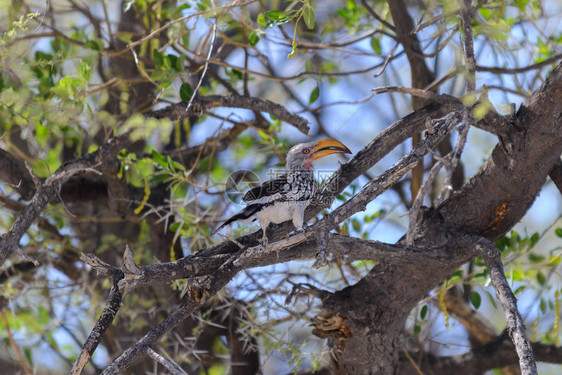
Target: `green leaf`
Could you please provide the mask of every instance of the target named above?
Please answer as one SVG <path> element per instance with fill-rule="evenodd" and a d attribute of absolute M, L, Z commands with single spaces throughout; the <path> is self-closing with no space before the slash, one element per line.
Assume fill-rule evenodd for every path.
<path fill-rule="evenodd" d="M 309 98 L 309 104 L 311 104 L 317 100 L 319 96 L 319 86 L 317 85 L 312 91 Z"/>
<path fill-rule="evenodd" d="M 415 325 L 414 328 L 414 335 L 418 335 L 421 331 L 421 326 L 417 325 Z"/>
<path fill-rule="evenodd" d="M 277 10 L 271 10 L 265 12 L 265 16 L 275 21 L 283 21 L 289 18 L 287 16 L 283 11 Z"/>
<path fill-rule="evenodd" d="M 562 228 L 556 228 L 555 230 L 555 234 L 559 237 L 562 238 Z"/>
<path fill-rule="evenodd" d="M 192 98 L 193 94 L 193 90 L 190 84 L 188 83 L 183 83 L 180 88 L 180 98 L 183 100 L 189 100 Z"/>
<path fill-rule="evenodd" d="M 261 25 L 267 25 L 267 21 L 263 13 L 260 13 L 257 17 L 257 23 Z"/>
<path fill-rule="evenodd" d="M 480 307 L 481 303 L 481 297 L 479 293 L 474 291 L 472 291 L 470 296 L 471 302 L 473 306 L 477 309 Z"/>
<path fill-rule="evenodd" d="M 259 34 L 255 31 L 254 31 L 249 35 L 248 40 L 248 41 L 251 46 L 255 46 L 259 42 L 260 38 Z"/>
<path fill-rule="evenodd" d="M 310 6 L 309 5 L 304 7 L 303 12 L 303 16 L 305 23 L 309 29 L 313 29 L 315 25 L 315 16 L 314 9 Z"/>
<path fill-rule="evenodd" d="M 91 50 L 101 51 L 103 48 L 103 43 L 100 44 L 99 40 L 89 40 L 84 44 L 84 48 L 93 49 Z"/>
<path fill-rule="evenodd" d="M 160 67 L 164 65 L 164 54 L 159 51 L 157 50 L 159 49 L 154 48 L 152 52 L 153 57 L 154 61 L 156 67 Z"/>
<path fill-rule="evenodd" d="M 352 226 L 355 231 L 359 232 L 361 230 L 361 226 L 360 222 L 356 219 L 352 219 Z"/>
<path fill-rule="evenodd" d="M 549 262 L 548 260 L 549 265 L 555 267 L 559 265 L 562 261 L 562 257 L 561 254 L 557 254 L 549 257 Z"/>
<path fill-rule="evenodd" d="M 167 164 L 166 157 L 155 150 L 152 150 L 152 157 L 155 162 L 161 166 L 165 168 L 167 168 Z"/>
<path fill-rule="evenodd" d="M 371 46 L 373 50 L 376 54 L 381 55 L 382 53 L 382 48 L 380 42 L 380 41 L 378 38 L 372 37 L 370 41 Z"/>
<path fill-rule="evenodd" d="M 532 247 L 539 241 L 540 237 L 538 233 L 534 233 L 530 238 L 530 247 Z"/>
<path fill-rule="evenodd" d="M 424 305 L 421 309 L 420 313 L 420 317 L 423 321 L 426 318 L 428 310 L 428 306 L 426 305 Z"/>
<path fill-rule="evenodd" d="M 534 263 L 539 263 L 544 261 L 545 259 L 545 257 L 541 255 L 537 255 L 532 253 L 529 253 L 528 256 L 529 260 Z"/>
<path fill-rule="evenodd" d="M 538 282 L 540 285 L 544 285 L 546 281 L 546 278 L 542 272 L 538 272 L 536 277 Z"/>

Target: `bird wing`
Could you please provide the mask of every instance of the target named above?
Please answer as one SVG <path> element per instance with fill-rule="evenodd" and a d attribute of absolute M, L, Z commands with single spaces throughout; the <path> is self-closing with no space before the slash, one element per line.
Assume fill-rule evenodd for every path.
<path fill-rule="evenodd" d="M 286 174 L 273 179 L 269 180 L 260 185 L 253 188 L 246 192 L 242 199 L 249 205 L 252 204 L 261 204 L 279 200 L 284 195 L 291 191 L 291 187 Z"/>

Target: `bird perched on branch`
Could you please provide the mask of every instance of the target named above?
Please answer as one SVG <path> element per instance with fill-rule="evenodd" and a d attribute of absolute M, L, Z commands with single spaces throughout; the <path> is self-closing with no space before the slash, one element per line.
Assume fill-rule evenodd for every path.
<path fill-rule="evenodd" d="M 260 186 L 255 187 L 246 192 L 242 199 L 247 205 L 244 209 L 224 222 L 216 231 L 233 222 L 249 222 L 258 220 L 263 232 L 262 246 L 267 247 L 266 229 L 270 223 L 280 223 L 291 220 L 296 229 L 303 227 L 305 209 L 316 195 L 317 187 L 313 171 L 312 162 L 318 159 L 334 153 L 352 153 L 349 149 L 340 142 L 332 139 L 324 139 L 316 141 L 294 145 L 286 155 L 286 173 L 276 178 L 267 181 Z"/>

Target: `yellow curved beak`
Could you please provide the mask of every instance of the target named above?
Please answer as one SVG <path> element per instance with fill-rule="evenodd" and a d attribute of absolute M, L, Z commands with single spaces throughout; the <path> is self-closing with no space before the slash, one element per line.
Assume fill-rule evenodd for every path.
<path fill-rule="evenodd" d="M 331 154 L 338 153 L 346 153 L 351 154 L 351 151 L 344 145 L 340 142 L 332 139 L 323 139 L 316 142 L 317 144 L 313 150 L 313 154 L 311 158 L 311 161 L 324 157 Z"/>

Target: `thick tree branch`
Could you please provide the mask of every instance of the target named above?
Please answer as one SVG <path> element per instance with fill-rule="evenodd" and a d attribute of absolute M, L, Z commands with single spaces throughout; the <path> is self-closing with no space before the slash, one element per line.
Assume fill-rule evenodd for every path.
<path fill-rule="evenodd" d="M 174 121 L 181 119 L 187 116 L 199 116 L 206 110 L 217 107 L 245 108 L 255 111 L 268 113 L 276 118 L 294 126 L 307 136 L 309 131 L 308 120 L 290 112 L 283 106 L 266 99 L 232 95 L 226 96 L 210 95 L 212 96 L 199 96 L 193 100 L 191 107 L 186 111 L 188 101 L 187 100 L 174 104 L 162 109 L 153 111 L 146 113 L 146 117 L 164 118 L 168 118 Z"/>
<path fill-rule="evenodd" d="M 467 232 L 482 235 L 491 240 L 495 240 L 512 228 L 521 218 L 535 199 L 553 166 L 559 161 L 562 153 L 562 132 L 559 124 L 562 117 L 562 63 L 561 63 L 509 121 L 504 131 L 503 142 L 496 146 L 491 155 L 478 172 L 457 192 L 439 206 L 436 210 L 426 217 L 428 226 L 443 222 L 450 226 L 460 228 Z M 497 181 L 509 181 L 509 183 L 498 185 Z"/>

